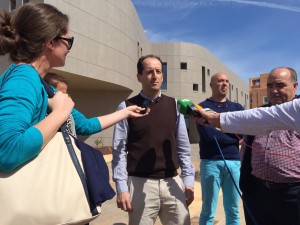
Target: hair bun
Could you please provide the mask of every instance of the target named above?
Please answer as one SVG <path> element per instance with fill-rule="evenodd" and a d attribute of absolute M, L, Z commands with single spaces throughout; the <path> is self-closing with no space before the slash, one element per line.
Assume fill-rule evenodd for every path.
<path fill-rule="evenodd" d="M 12 24 L 11 17 L 7 12 L 3 12 L 0 16 L 0 55 L 4 55 L 10 52 L 14 49 L 16 48 L 16 46 L 17 36 Z"/>

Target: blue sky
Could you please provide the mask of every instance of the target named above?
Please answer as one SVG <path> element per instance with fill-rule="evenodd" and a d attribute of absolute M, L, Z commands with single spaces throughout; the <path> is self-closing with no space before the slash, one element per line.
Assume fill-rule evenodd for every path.
<path fill-rule="evenodd" d="M 258 76 L 262 73 L 268 73 L 272 68 L 280 66 L 288 66 L 295 69 L 300 77 L 300 0 L 271 0 L 267 1 L 239 0 L 132 0 L 134 5 L 141 20 L 149 41 L 154 42 L 174 41 L 187 42 L 198 44 L 207 49 L 247 83 L 250 77 Z"/>

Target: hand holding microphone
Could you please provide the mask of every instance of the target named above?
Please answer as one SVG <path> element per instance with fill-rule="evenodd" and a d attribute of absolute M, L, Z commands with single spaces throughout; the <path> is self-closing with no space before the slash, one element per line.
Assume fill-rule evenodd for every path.
<path fill-rule="evenodd" d="M 198 119 L 197 118 L 197 123 L 199 123 L 201 125 L 207 125 L 209 124 L 217 128 L 217 130 L 221 130 L 220 123 L 220 113 L 218 113 L 214 111 L 210 110 L 211 111 L 206 111 L 205 109 L 200 111 L 202 117 Z"/>
<path fill-rule="evenodd" d="M 181 113 L 186 116 L 190 115 L 196 118 L 197 122 L 198 123 L 202 125 L 208 125 L 208 124 L 212 125 L 216 127 L 220 127 L 220 114 L 213 111 L 208 108 L 204 109 L 200 106 L 198 104 L 194 104 L 191 100 L 183 98 L 179 99 L 178 99 L 177 103 L 180 114 Z"/>
<path fill-rule="evenodd" d="M 186 116 L 191 115 L 194 117 L 201 117 L 200 111 L 198 111 L 204 109 L 200 106 L 196 104 L 193 104 L 189 99 L 181 98 L 182 99 L 178 99 L 177 103 L 177 107 L 178 107 L 180 113 Z"/>

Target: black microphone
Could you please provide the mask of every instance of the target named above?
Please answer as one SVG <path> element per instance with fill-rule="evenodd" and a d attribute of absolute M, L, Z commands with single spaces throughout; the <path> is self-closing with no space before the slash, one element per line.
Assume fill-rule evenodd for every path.
<path fill-rule="evenodd" d="M 144 114 L 146 113 L 149 106 L 151 102 L 149 99 L 144 99 L 144 100 L 141 107 L 144 108 L 146 108 L 139 113 Z"/>

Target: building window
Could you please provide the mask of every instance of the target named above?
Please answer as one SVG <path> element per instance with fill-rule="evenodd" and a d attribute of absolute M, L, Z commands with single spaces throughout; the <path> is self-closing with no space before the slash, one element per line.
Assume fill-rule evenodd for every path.
<path fill-rule="evenodd" d="M 236 102 L 240 101 L 239 100 L 238 95 L 238 88 L 236 88 Z"/>
<path fill-rule="evenodd" d="M 206 83 L 205 72 L 205 68 L 206 67 L 202 66 L 202 92 L 204 92 L 205 94 L 206 90 Z"/>
<path fill-rule="evenodd" d="M 207 69 L 207 75 L 210 76 L 210 69 Z"/>
<path fill-rule="evenodd" d="M 162 65 L 163 78 L 163 82 L 161 88 L 163 90 L 167 90 L 167 63 L 165 62 L 163 62 Z"/>
<path fill-rule="evenodd" d="M 185 62 L 181 62 L 180 64 L 180 68 L 183 70 L 187 70 L 187 63 Z"/>
<path fill-rule="evenodd" d="M 243 91 L 241 91 L 241 96 L 243 96 Z"/>
<path fill-rule="evenodd" d="M 143 56 L 143 49 L 141 47 L 141 56 Z"/>
<path fill-rule="evenodd" d="M 29 0 L 23 0 L 23 4 L 29 3 Z"/>
<path fill-rule="evenodd" d="M 9 5 L 9 11 L 11 11 L 15 9 L 16 7 L 16 0 L 10 0 Z"/>
<path fill-rule="evenodd" d="M 267 96 L 263 96 L 263 104 L 268 104 L 269 102 L 269 100 Z"/>
<path fill-rule="evenodd" d="M 193 84 L 193 91 L 198 91 L 198 84 Z"/>
<path fill-rule="evenodd" d="M 260 80 L 258 79 L 254 80 L 252 80 L 252 86 L 259 86 L 260 84 Z"/>

